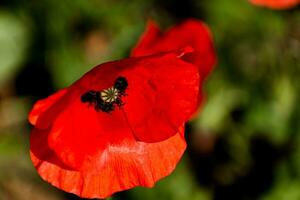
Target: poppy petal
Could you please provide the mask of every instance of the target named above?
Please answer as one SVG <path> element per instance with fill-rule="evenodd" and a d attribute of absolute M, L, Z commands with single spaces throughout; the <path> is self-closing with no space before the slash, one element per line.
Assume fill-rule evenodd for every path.
<path fill-rule="evenodd" d="M 37 101 L 34 105 L 32 109 L 29 114 L 28 118 L 29 122 L 33 125 L 36 125 L 39 117 L 40 117 L 40 115 L 46 111 L 62 97 L 67 91 L 67 89 L 62 89 L 52 95 L 44 99 L 40 100 Z"/>
<path fill-rule="evenodd" d="M 262 6 L 267 7 L 273 9 L 286 9 L 291 8 L 299 4 L 300 2 L 300 0 L 250 0 L 250 2 L 258 6 Z"/>
<path fill-rule="evenodd" d="M 163 34 L 160 29 L 156 22 L 150 19 L 147 23 L 146 29 L 142 36 L 141 37 L 138 43 L 133 49 L 131 53 L 132 56 L 147 55 L 147 53 L 143 53 L 144 49 L 154 44 L 153 43 L 153 42 L 159 40 L 160 38 Z"/>
<path fill-rule="evenodd" d="M 186 63 L 170 55 L 170 59 L 153 59 L 152 62 L 154 62 L 161 67 L 156 67 L 151 62 L 151 71 L 147 70 L 147 71 L 142 67 L 137 68 L 132 75 L 134 80 L 140 82 L 140 84 L 132 84 L 130 93 L 126 99 L 124 100 L 128 102 L 124 108 L 128 120 L 133 130 L 135 138 L 138 140 L 148 142 L 154 142 L 166 139 L 171 136 L 176 132 L 179 125 L 188 120 L 190 116 L 194 113 L 197 108 L 198 96 L 194 96 L 199 94 L 199 81 L 198 74 L 194 72 L 196 70 L 195 66 Z M 144 78 L 151 75 L 150 79 Z M 147 63 L 140 63 L 143 65 L 147 65 Z"/>
<path fill-rule="evenodd" d="M 180 24 L 171 28 L 165 32 L 160 32 L 156 24 L 152 21 L 148 22 L 147 28 L 137 45 L 133 49 L 130 56 L 137 56 L 150 55 L 150 54 L 168 51 L 186 47 L 187 46 L 191 46 L 195 51 L 191 54 L 187 54 L 183 59 L 198 66 L 202 81 L 210 73 L 217 61 L 215 52 L 212 40 L 212 36 L 210 31 L 207 25 L 202 22 L 198 20 L 192 19 L 188 19 Z"/>
<path fill-rule="evenodd" d="M 50 157 L 55 154 L 49 147 L 48 153 L 42 154 L 37 154 L 37 149 L 31 147 L 30 155 L 33 163 L 41 177 L 55 186 L 65 191 L 73 193 L 85 198 L 105 198 L 118 191 L 129 189 L 136 186 L 152 187 L 155 182 L 171 173 L 180 159 L 186 147 L 186 144 L 183 135 L 184 130 L 182 126 L 176 135 L 164 141 L 156 143 L 151 143 L 137 142 L 132 138 L 128 138 L 117 145 L 108 145 L 105 149 L 101 150 L 93 157 L 85 161 L 84 168 L 77 171 L 66 168 L 57 163 L 51 161 Z M 31 138 L 42 137 L 46 134 L 41 134 L 37 132 L 32 132 Z"/>
<path fill-rule="evenodd" d="M 176 134 L 179 126 L 189 119 L 197 108 L 199 88 L 199 76 L 197 67 L 181 60 L 180 56 L 184 56 L 186 50 L 189 54 L 189 49 L 181 51 L 177 51 L 174 53 L 166 53 L 146 57 L 125 59 L 118 61 L 106 63 L 98 66 L 89 72 L 69 87 L 64 95 L 45 111 L 40 114 L 36 123 L 36 129 L 49 129 L 47 136 L 49 148 L 53 150 L 58 158 L 67 166 L 73 169 L 81 169 L 86 160 L 95 155 L 99 150 L 103 150 L 109 145 L 119 144 L 127 138 L 145 142 L 158 142 L 169 138 Z M 81 102 L 81 95 L 90 90 L 101 90 L 111 87 L 116 78 L 121 76 L 126 77 L 128 84 L 126 95 L 123 99 L 125 104 L 120 108 L 116 108 L 112 113 L 107 113 L 100 111 L 96 111 L 93 106 Z M 49 100 L 49 105 L 53 102 Z"/>

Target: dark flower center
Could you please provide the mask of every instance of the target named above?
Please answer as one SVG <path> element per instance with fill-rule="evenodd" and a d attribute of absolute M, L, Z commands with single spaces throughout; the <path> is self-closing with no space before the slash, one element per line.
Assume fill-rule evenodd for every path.
<path fill-rule="evenodd" d="M 128 83 L 126 78 L 122 77 L 118 77 L 115 81 L 113 86 L 107 89 L 102 90 L 100 91 L 90 90 L 85 93 L 81 96 L 81 102 L 84 103 L 88 103 L 89 105 L 93 105 L 95 110 L 98 111 L 102 111 L 108 113 L 112 112 L 115 108 L 116 106 L 120 107 L 124 105 L 123 100 L 122 102 L 122 97 L 126 95 L 126 90 L 128 86 Z"/>

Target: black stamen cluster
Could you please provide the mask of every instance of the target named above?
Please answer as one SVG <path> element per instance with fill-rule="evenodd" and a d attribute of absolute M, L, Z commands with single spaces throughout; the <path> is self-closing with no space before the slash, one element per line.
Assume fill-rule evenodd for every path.
<path fill-rule="evenodd" d="M 127 82 L 126 78 L 122 77 L 118 77 L 115 82 L 114 85 L 114 89 L 115 87 L 118 91 L 118 92 L 122 94 L 122 95 L 125 94 L 125 90 L 126 90 L 128 86 L 128 82 Z"/>
<path fill-rule="evenodd" d="M 85 103 L 89 103 L 90 105 L 94 105 L 94 109 L 97 111 L 101 111 L 100 110 L 107 113 L 114 111 L 115 107 L 115 105 L 119 107 L 123 106 L 124 104 L 121 98 L 126 94 L 125 92 L 128 86 L 128 82 L 127 82 L 126 78 L 122 77 L 118 77 L 115 81 L 115 82 L 113 87 L 118 90 L 118 95 L 115 101 L 111 102 L 106 102 L 102 100 L 100 95 L 101 93 L 101 91 L 97 91 L 93 90 L 88 91 L 81 96 L 81 102 Z"/>

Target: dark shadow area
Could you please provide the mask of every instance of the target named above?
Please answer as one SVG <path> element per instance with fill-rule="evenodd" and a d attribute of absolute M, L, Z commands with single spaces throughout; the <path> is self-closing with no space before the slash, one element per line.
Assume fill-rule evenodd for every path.
<path fill-rule="evenodd" d="M 252 160 L 251 165 L 244 175 L 236 177 L 232 183 L 227 185 L 220 182 L 218 176 L 222 176 L 222 173 L 215 173 L 220 170 L 219 166 L 224 166 L 234 161 L 230 155 L 229 150 L 230 149 L 227 140 L 226 134 L 221 134 L 221 136 L 216 139 L 214 149 L 210 152 L 206 152 L 196 151 L 191 148 L 191 136 L 190 138 L 191 127 L 187 126 L 187 139 L 188 145 L 187 152 L 190 159 L 192 169 L 194 174 L 196 175 L 197 181 L 200 185 L 213 189 L 214 200 L 225 200 L 229 199 L 234 200 L 248 200 L 257 199 L 267 192 L 271 188 L 274 181 L 274 174 L 279 162 L 284 158 L 288 158 L 291 152 L 290 143 L 279 146 L 274 145 L 264 137 L 253 137 L 250 142 L 250 155 Z M 240 111 L 236 111 L 235 117 L 239 118 Z"/>
<path fill-rule="evenodd" d="M 203 19 L 204 17 L 203 12 L 201 12 L 201 8 L 197 7 L 195 4 L 194 0 L 174 0 L 176 1 L 170 0 L 161 1 L 159 0 L 155 0 L 155 6 L 159 9 L 160 9 L 169 14 L 171 18 L 178 22 L 183 20 L 187 18 L 198 18 Z M 199 2 L 201 3 L 203 1 L 202 0 Z"/>

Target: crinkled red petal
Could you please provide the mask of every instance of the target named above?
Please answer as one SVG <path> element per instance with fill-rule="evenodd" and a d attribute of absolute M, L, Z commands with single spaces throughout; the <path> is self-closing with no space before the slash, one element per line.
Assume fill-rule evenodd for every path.
<path fill-rule="evenodd" d="M 64 94 L 55 94 L 54 97 L 42 100 L 39 104 L 49 109 L 37 109 L 40 107 L 36 105 L 31 113 L 35 113 L 33 122 L 37 129 L 47 130 L 47 143 L 60 161 L 70 168 L 78 170 L 84 168 L 84 163 L 100 151 L 104 151 L 109 145 L 120 145 L 125 139 L 136 140 L 146 142 L 158 142 L 174 136 L 177 132 L 179 127 L 194 113 L 197 108 L 199 88 L 199 77 L 197 67 L 183 61 L 179 57 L 185 55 L 184 52 L 177 52 L 139 58 L 132 58 L 104 64 L 93 69 L 72 85 L 67 90 Z M 101 90 L 112 86 L 115 80 L 118 76 L 124 76 L 128 81 L 128 85 L 127 94 L 124 98 L 125 105 L 121 109 L 117 108 L 111 113 L 97 112 L 93 107 L 81 102 L 80 98 L 82 94 L 90 90 Z"/>
<path fill-rule="evenodd" d="M 136 186 L 152 187 L 155 182 L 171 173 L 180 159 L 186 147 L 186 144 L 183 135 L 184 129 L 181 127 L 176 135 L 164 141 L 156 143 L 150 143 L 138 142 L 132 138 L 127 138 L 118 144 L 110 144 L 103 149 L 99 149 L 96 154 L 84 162 L 84 168 L 77 170 L 70 169 L 62 165 L 58 162 L 54 152 L 45 144 L 45 138 L 43 138 L 47 133 L 37 129 L 31 133 L 31 158 L 33 163 L 41 177 L 55 186 L 65 191 L 87 198 L 105 198 L 118 191 L 129 189 Z M 44 150 L 42 154 L 37 147 L 38 141 L 41 141 L 38 147 Z"/>
<path fill-rule="evenodd" d="M 267 7 L 273 9 L 286 9 L 294 7 L 299 4 L 300 4 L 300 0 L 249 0 L 254 4 L 260 6 L 262 6 Z"/>
<path fill-rule="evenodd" d="M 202 81 L 210 73 L 216 63 L 216 55 L 213 44 L 211 33 L 207 25 L 200 21 L 193 19 L 189 19 L 176 26 L 172 27 L 164 33 L 160 32 L 155 22 L 151 21 L 148 24 L 145 32 L 142 36 L 139 42 L 132 51 L 131 56 L 138 56 L 149 55 L 155 53 L 179 49 L 187 46 L 191 46 L 195 51 L 191 54 L 187 54 L 183 59 L 198 66 Z"/>

